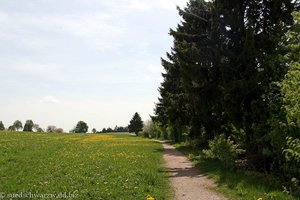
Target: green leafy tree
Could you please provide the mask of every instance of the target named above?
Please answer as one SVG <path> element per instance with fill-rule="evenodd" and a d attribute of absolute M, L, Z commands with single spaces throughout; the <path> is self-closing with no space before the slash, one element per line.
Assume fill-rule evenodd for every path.
<path fill-rule="evenodd" d="M 283 101 L 285 110 L 287 114 L 287 120 L 289 124 L 294 123 L 300 125 L 300 53 L 299 55 L 300 49 L 300 12 L 294 12 L 293 15 L 295 19 L 295 24 L 289 32 L 287 33 L 288 43 L 286 47 L 288 51 L 285 56 L 287 64 L 288 62 L 289 67 L 288 71 L 280 85 L 281 87 L 281 91 L 283 95 Z M 300 132 L 299 135 L 300 138 Z"/>
<path fill-rule="evenodd" d="M 0 131 L 2 130 L 6 130 L 5 129 L 4 125 L 2 121 L 0 121 Z"/>
<path fill-rule="evenodd" d="M 76 126 L 74 130 L 75 133 L 87 133 L 88 129 L 88 127 L 87 123 L 86 123 L 83 121 L 79 121 Z"/>
<path fill-rule="evenodd" d="M 94 134 L 98 131 L 94 128 L 93 127 L 92 131 Z"/>
<path fill-rule="evenodd" d="M 273 130 L 272 141 L 275 145 L 278 155 L 284 155 L 284 157 L 279 157 L 277 162 L 282 165 L 277 167 L 280 174 L 284 174 L 284 178 L 288 181 L 291 192 L 296 192 L 300 193 L 300 178 L 299 180 L 300 172 L 300 53 L 300 12 L 294 12 L 293 15 L 295 23 L 286 35 L 285 47 L 286 53 L 283 60 L 283 63 L 288 65 L 288 70 L 282 81 L 278 84 L 281 92 L 282 102 L 281 111 L 278 115 L 276 120 L 274 120 L 272 124 L 275 130 Z"/>
<path fill-rule="evenodd" d="M 107 134 L 108 133 L 109 133 L 113 132 L 113 129 L 109 127 L 106 129 Z"/>
<path fill-rule="evenodd" d="M 23 128 L 22 122 L 18 120 L 16 120 L 13 124 L 13 125 L 17 131 L 18 131 Z"/>
<path fill-rule="evenodd" d="M 33 128 L 34 124 L 32 120 L 27 120 L 25 123 L 23 130 L 23 132 L 32 132 L 33 130 Z"/>
<path fill-rule="evenodd" d="M 129 125 L 128 126 L 129 132 L 134 132 L 137 136 L 138 134 L 139 133 L 137 132 L 142 131 L 143 127 L 143 122 L 139 114 L 136 112 L 133 117 L 130 121 Z"/>
<path fill-rule="evenodd" d="M 102 133 L 106 133 L 107 132 L 106 128 L 103 128 L 102 131 Z"/>
<path fill-rule="evenodd" d="M 16 128 L 12 125 L 8 127 L 8 130 L 11 131 L 16 131 Z"/>

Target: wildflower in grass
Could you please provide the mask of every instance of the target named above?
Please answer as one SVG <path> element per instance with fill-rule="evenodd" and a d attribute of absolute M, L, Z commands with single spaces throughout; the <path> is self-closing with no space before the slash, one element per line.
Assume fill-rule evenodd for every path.
<path fill-rule="evenodd" d="M 147 200 L 156 200 L 154 198 L 149 195 L 147 196 Z"/>

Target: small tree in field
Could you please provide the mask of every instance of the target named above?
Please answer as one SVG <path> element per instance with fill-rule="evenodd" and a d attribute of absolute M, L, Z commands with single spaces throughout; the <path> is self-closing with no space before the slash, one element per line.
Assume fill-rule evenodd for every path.
<path fill-rule="evenodd" d="M 23 131 L 26 132 L 32 132 L 33 130 L 32 131 L 34 124 L 32 120 L 27 120 L 24 126 Z"/>
<path fill-rule="evenodd" d="M 8 127 L 8 131 L 16 131 L 16 128 L 12 125 Z"/>
<path fill-rule="evenodd" d="M 0 131 L 3 130 L 5 130 L 4 123 L 3 125 L 2 121 L 0 121 Z"/>
<path fill-rule="evenodd" d="M 22 122 L 18 120 L 16 120 L 13 125 L 17 131 L 18 131 L 23 128 Z"/>
<path fill-rule="evenodd" d="M 137 136 L 138 134 L 139 133 L 137 132 L 142 131 L 143 127 L 143 122 L 139 114 L 136 112 L 133 117 L 130 121 L 130 124 L 128 126 L 129 132 L 134 132 Z"/>
<path fill-rule="evenodd" d="M 86 123 L 83 121 L 79 121 L 76 126 L 74 130 L 75 133 L 85 133 L 89 130 L 88 129 L 87 123 Z"/>
<path fill-rule="evenodd" d="M 94 134 L 98 131 L 94 128 L 93 127 L 92 131 Z"/>

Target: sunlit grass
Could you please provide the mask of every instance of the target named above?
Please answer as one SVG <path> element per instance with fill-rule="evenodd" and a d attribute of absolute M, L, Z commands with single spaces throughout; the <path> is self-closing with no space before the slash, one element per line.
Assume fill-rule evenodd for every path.
<path fill-rule="evenodd" d="M 93 135 L 95 134 L 44 134 L 36 133 L 0 132 L 0 193 L 10 194 L 17 193 L 57 194 L 61 193 L 74 194 L 80 199 L 146 199 L 147 195 L 151 195 L 158 199 L 168 199 L 169 192 L 169 188 L 166 176 L 162 169 L 162 148 L 161 144 L 150 140 L 127 135 L 113 134 Z"/>

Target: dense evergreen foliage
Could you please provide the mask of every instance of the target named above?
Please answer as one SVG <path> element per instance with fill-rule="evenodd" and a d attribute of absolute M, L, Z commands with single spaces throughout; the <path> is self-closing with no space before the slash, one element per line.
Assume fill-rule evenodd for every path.
<path fill-rule="evenodd" d="M 143 130 L 143 122 L 139 114 L 136 112 L 130 121 L 130 124 L 128 125 L 128 129 L 130 133 L 132 132 L 136 134 L 137 135 L 139 134 L 137 133 Z"/>
<path fill-rule="evenodd" d="M 237 143 L 240 148 L 245 150 L 245 158 L 252 168 L 261 171 L 279 173 L 283 171 L 284 154 L 282 150 L 292 143 L 287 137 L 292 137 L 297 144 L 300 134 L 299 108 L 300 102 L 299 93 L 300 89 L 299 80 L 299 14 L 295 13 L 293 18 L 292 13 L 299 10 L 299 1 L 283 0 L 274 1 L 270 0 L 248 1 L 249 0 L 218 1 L 191 0 L 184 9 L 178 8 L 182 21 L 175 30 L 171 29 L 170 34 L 174 39 L 174 44 L 170 53 L 167 53 L 167 59 L 162 59 L 162 64 L 165 70 L 163 74 L 164 80 L 159 89 L 161 97 L 156 105 L 153 121 L 169 134 L 170 138 L 176 142 L 185 140 L 186 134 L 191 141 L 196 142 L 203 147 L 208 148 L 214 138 L 223 139 L 225 144 Z M 291 177 L 297 177 L 300 167 L 298 163 L 296 172 L 290 172 Z M 294 154 L 300 149 L 294 148 Z M 230 143 L 226 143 L 227 138 L 230 138 Z"/>

